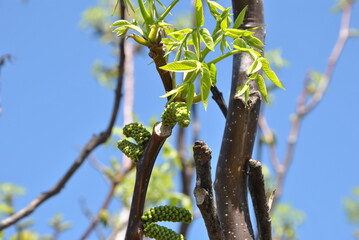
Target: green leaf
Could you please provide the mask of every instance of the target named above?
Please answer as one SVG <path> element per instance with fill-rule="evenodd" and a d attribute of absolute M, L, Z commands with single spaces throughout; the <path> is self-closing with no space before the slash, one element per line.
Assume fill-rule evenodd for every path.
<path fill-rule="evenodd" d="M 14 213 L 14 209 L 13 207 L 6 204 L 0 204 L 0 213 L 6 213 L 4 214 L 10 215 Z"/>
<path fill-rule="evenodd" d="M 118 26 L 118 28 L 113 30 L 115 31 L 113 32 L 118 32 L 119 35 L 119 32 L 123 32 L 123 29 L 128 30 L 128 28 L 132 29 L 136 31 L 142 35 L 144 35 L 143 31 L 140 27 L 135 25 L 124 20 L 118 20 L 120 21 L 116 21 L 113 25 L 114 26 Z M 127 24 L 125 23 L 127 22 Z"/>
<path fill-rule="evenodd" d="M 266 102 L 268 103 L 268 97 L 265 81 L 263 77 L 259 74 L 257 74 L 256 78 L 256 82 L 259 90 L 263 97 Z"/>
<path fill-rule="evenodd" d="M 184 53 L 184 57 L 188 60 L 198 60 L 198 57 L 196 53 L 188 50 L 185 50 Z"/>
<path fill-rule="evenodd" d="M 261 61 L 257 60 L 255 60 L 251 65 L 248 70 L 247 73 L 247 75 L 253 74 L 257 72 L 262 68 L 262 64 Z"/>
<path fill-rule="evenodd" d="M 172 95 L 177 94 L 182 91 L 185 87 L 186 86 L 181 85 L 173 89 L 165 94 L 159 97 L 162 98 L 168 97 Z"/>
<path fill-rule="evenodd" d="M 273 82 L 276 86 L 285 90 L 285 89 L 275 73 L 270 67 L 269 62 L 264 58 L 262 57 L 259 59 L 262 63 L 262 68 L 267 77 Z"/>
<path fill-rule="evenodd" d="M 212 51 L 214 51 L 214 43 L 212 37 L 210 33 L 207 28 L 203 28 L 199 30 L 199 31 L 201 38 L 205 44 L 207 48 L 211 50 Z"/>
<path fill-rule="evenodd" d="M 259 39 L 254 36 L 250 35 L 249 36 L 245 36 L 246 39 L 248 44 L 252 47 L 262 50 L 263 50 L 264 43 Z"/>
<path fill-rule="evenodd" d="M 202 27 L 204 24 L 204 13 L 203 9 L 202 0 L 196 0 L 195 3 L 195 12 L 196 26 L 198 27 Z"/>
<path fill-rule="evenodd" d="M 216 65 L 212 63 L 208 65 L 210 73 L 211 81 L 211 85 L 214 86 L 217 82 L 217 72 Z"/>
<path fill-rule="evenodd" d="M 241 38 L 238 38 L 234 40 L 233 45 L 235 45 L 241 48 L 248 48 L 248 47 L 245 41 Z"/>
<path fill-rule="evenodd" d="M 188 90 L 186 98 L 187 109 L 190 110 L 190 109 L 192 105 L 195 92 L 195 87 L 193 83 L 189 83 L 187 89 L 188 87 Z"/>
<path fill-rule="evenodd" d="M 198 30 L 195 30 L 192 34 L 192 38 L 194 47 L 197 54 L 200 55 L 201 50 L 200 49 L 200 35 Z"/>
<path fill-rule="evenodd" d="M 208 0 L 207 2 L 210 6 L 211 5 L 220 10 L 223 11 L 225 10 L 225 8 L 219 4 L 217 2 Z"/>
<path fill-rule="evenodd" d="M 132 25 L 131 24 L 129 21 L 125 20 L 117 20 L 119 21 L 115 21 L 111 26 L 112 27 L 116 27 L 128 25 Z"/>
<path fill-rule="evenodd" d="M 173 72 L 189 72 L 194 71 L 199 68 L 199 62 L 195 60 L 181 60 L 183 61 L 178 61 L 170 63 L 164 66 L 160 67 L 160 69 Z"/>
<path fill-rule="evenodd" d="M 254 32 L 246 30 L 238 29 L 229 28 L 224 31 L 234 34 L 239 36 L 237 37 L 246 37 L 251 36 L 255 33 Z"/>
<path fill-rule="evenodd" d="M 188 28 L 184 29 L 183 29 L 169 33 L 167 34 L 170 36 L 177 40 L 178 40 L 178 41 L 183 39 L 185 35 L 192 32 L 192 29 Z"/>
<path fill-rule="evenodd" d="M 234 97 L 236 99 L 240 98 L 240 96 L 244 94 L 247 90 L 248 88 L 249 90 L 249 86 L 248 84 L 244 84 L 239 86 L 236 88 L 236 93 Z"/>
<path fill-rule="evenodd" d="M 209 92 L 210 94 L 211 82 L 210 73 L 208 69 L 205 67 L 204 66 L 201 70 L 201 75 L 200 88 L 202 104 L 206 110 L 208 103 Z"/>
<path fill-rule="evenodd" d="M 246 7 L 242 9 L 242 10 L 237 17 L 237 18 L 234 23 L 233 28 L 239 28 L 240 26 L 241 25 L 242 25 L 244 19 L 248 6 L 248 4 Z"/>

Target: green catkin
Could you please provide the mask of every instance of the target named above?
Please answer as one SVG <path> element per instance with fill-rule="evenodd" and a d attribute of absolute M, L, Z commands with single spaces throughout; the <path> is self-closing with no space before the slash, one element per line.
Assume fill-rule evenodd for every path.
<path fill-rule="evenodd" d="M 162 122 L 167 126 L 173 126 L 177 123 L 182 127 L 187 127 L 190 123 L 190 112 L 187 108 L 187 107 L 186 103 L 182 102 L 171 102 L 171 103 L 167 105 L 162 115 Z"/>
<path fill-rule="evenodd" d="M 145 223 L 145 224 L 162 221 L 191 223 L 190 222 L 194 219 L 192 215 L 187 209 L 174 206 L 158 206 L 160 207 L 155 207 L 151 208 L 148 212 L 147 210 L 142 217 L 142 219 Z"/>
<path fill-rule="evenodd" d="M 143 146 L 145 142 L 149 140 L 151 136 L 151 134 L 142 124 L 138 123 L 133 123 L 126 125 L 123 129 L 123 133 L 126 137 L 130 137 L 134 139 L 137 143 L 138 145 Z"/>
<path fill-rule="evenodd" d="M 153 223 L 149 223 L 151 224 L 147 224 L 144 228 L 144 235 L 147 237 L 158 240 L 185 240 L 184 236 L 181 234 L 179 234 L 170 229 L 167 228 Z"/>
<path fill-rule="evenodd" d="M 117 146 L 121 151 L 135 163 L 137 163 L 139 159 L 143 152 L 143 148 L 125 139 L 118 141 Z"/>

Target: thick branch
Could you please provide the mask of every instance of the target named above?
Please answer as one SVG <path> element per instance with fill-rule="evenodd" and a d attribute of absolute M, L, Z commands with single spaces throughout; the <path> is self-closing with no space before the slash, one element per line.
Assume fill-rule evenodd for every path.
<path fill-rule="evenodd" d="M 173 89 L 172 82 L 172 78 L 170 72 L 161 69 L 159 68 L 167 64 L 167 62 L 164 57 L 164 53 L 163 44 L 161 43 L 158 44 L 150 47 L 150 51 L 149 56 L 153 59 L 156 66 L 156 68 L 160 76 L 164 87 L 166 91 L 167 92 L 172 90 Z"/>
<path fill-rule="evenodd" d="M 251 91 L 248 103 L 245 103 L 243 98 L 234 99 L 236 88 L 247 81 L 247 70 L 253 61 L 249 55 L 245 54 L 234 55 L 233 62 L 233 70 L 232 77 L 231 92 L 224 134 L 219 158 L 216 173 L 215 189 L 218 214 L 224 236 L 224 239 L 255 239 L 249 214 L 247 195 L 247 178 L 248 162 L 251 157 L 256 133 L 258 117 L 260 108 L 261 99 L 255 83 L 252 84 Z M 234 13 L 234 18 L 236 18 L 241 10 L 248 5 L 248 9 L 244 21 L 242 28 L 248 28 L 257 27 L 263 25 L 263 1 L 232 1 L 232 2 Z M 264 29 L 259 27 L 256 31 L 256 35 L 259 39 L 264 40 Z"/>
<path fill-rule="evenodd" d="M 258 236 L 260 240 L 272 240 L 271 229 L 271 219 L 269 213 L 270 212 L 266 196 L 264 179 L 263 177 L 261 163 L 258 161 L 251 159 L 249 161 L 249 177 L 248 184 L 249 190 L 251 194 L 252 201 L 257 221 Z"/>
<path fill-rule="evenodd" d="M 224 239 L 221 235 L 220 223 L 218 219 L 217 212 L 215 205 L 213 192 L 212 188 L 211 169 L 211 149 L 202 141 L 196 141 L 193 147 L 195 164 L 196 166 L 196 186 L 194 190 L 194 194 L 196 199 L 196 203 L 201 212 L 203 218 L 207 229 L 208 235 L 210 240 L 219 240 Z"/>
<path fill-rule="evenodd" d="M 158 154 L 162 147 L 165 141 L 171 134 L 172 128 L 168 126 L 164 126 L 161 122 L 157 122 L 154 127 L 152 135 L 139 162 L 137 163 L 136 170 L 136 179 L 132 201 L 129 219 L 125 240 L 138 240 L 142 239 L 141 220 L 141 216 L 143 215 L 145 199 L 146 198 L 147 190 L 151 175 L 154 164 Z"/>
<path fill-rule="evenodd" d="M 0 222 L 0 230 L 4 229 L 14 224 L 25 217 L 31 214 L 38 207 L 47 200 L 60 192 L 65 186 L 65 185 L 82 164 L 92 151 L 100 145 L 106 142 L 111 135 L 113 127 L 117 118 L 120 103 L 122 87 L 125 57 L 124 51 L 125 47 L 124 39 L 121 39 L 119 44 L 120 52 L 118 70 L 117 87 L 116 85 L 113 107 L 109 123 L 106 129 L 98 135 L 94 135 L 84 147 L 79 155 L 75 161 L 70 167 L 60 180 L 55 185 L 55 186 L 48 191 L 41 194 L 35 199 L 28 204 L 27 206 Z M 121 10 L 121 14 L 124 14 L 124 6 Z"/>

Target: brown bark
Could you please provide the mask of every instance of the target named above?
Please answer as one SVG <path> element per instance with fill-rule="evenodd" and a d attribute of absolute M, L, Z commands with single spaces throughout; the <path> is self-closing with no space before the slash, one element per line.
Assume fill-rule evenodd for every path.
<path fill-rule="evenodd" d="M 225 240 L 234 239 L 254 239 L 254 235 L 249 213 L 247 197 L 248 182 L 247 179 L 248 162 L 251 157 L 255 138 L 261 101 L 260 95 L 255 84 L 252 84 L 249 100 L 246 105 L 244 98 L 233 99 L 237 87 L 243 84 L 247 81 L 247 70 L 253 61 L 248 54 L 238 54 L 233 57 L 233 70 L 232 77 L 231 92 L 224 134 L 216 172 L 216 177 L 215 186 L 217 207 L 219 219 L 221 223 L 222 232 Z M 248 5 L 248 9 L 243 24 L 241 28 L 246 29 L 263 25 L 263 1 L 238 1 L 232 0 L 235 19 L 244 7 Z M 256 31 L 256 35 L 259 39 L 264 40 L 264 29 L 259 27 Z"/>

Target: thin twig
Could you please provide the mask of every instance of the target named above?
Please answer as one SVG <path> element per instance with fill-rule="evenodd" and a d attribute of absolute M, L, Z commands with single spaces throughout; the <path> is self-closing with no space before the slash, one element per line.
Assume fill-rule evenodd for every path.
<path fill-rule="evenodd" d="M 92 212 L 90 210 L 87 206 L 86 201 L 84 198 L 80 198 L 80 206 L 82 210 L 82 211 L 86 216 L 89 220 L 93 221 L 95 219 Z M 97 224 L 95 229 L 98 239 L 103 240 L 101 239 L 105 239 L 105 237 L 100 228 Z"/>
<path fill-rule="evenodd" d="M 190 192 L 191 181 L 193 177 L 194 168 L 190 161 L 189 160 L 186 155 L 185 138 L 185 133 L 186 129 L 185 129 L 181 127 L 178 128 L 177 141 L 177 148 L 181 164 L 181 169 L 180 174 L 181 172 L 182 189 L 182 193 L 190 198 L 191 198 L 191 190 Z M 185 223 L 181 223 L 180 228 L 180 233 L 184 236 L 186 236 L 186 234 L 189 228 L 189 224 Z"/>
<path fill-rule="evenodd" d="M 124 66 L 125 60 L 125 44 L 123 39 L 119 42 L 120 48 L 120 52 L 118 70 L 117 87 L 116 85 L 113 107 L 110 119 L 107 128 L 103 131 L 98 134 L 93 136 L 83 148 L 80 154 L 64 175 L 61 178 L 50 190 L 41 194 L 22 209 L 7 218 L 3 219 L 0 223 L 0 231 L 14 224 L 25 217 L 29 215 L 39 207 L 44 202 L 60 192 L 64 188 L 66 184 L 83 163 L 90 153 L 100 145 L 106 142 L 111 135 L 113 127 L 117 118 L 120 103 L 123 79 Z M 121 9 L 121 14 L 124 14 L 124 9 L 125 8 Z"/>
<path fill-rule="evenodd" d="M 225 118 L 227 116 L 228 108 L 223 97 L 223 96 L 222 92 L 219 91 L 216 85 L 212 87 L 211 86 L 212 98 L 217 104 L 222 112 Z"/>
<path fill-rule="evenodd" d="M 127 175 L 134 167 L 132 163 L 129 168 L 127 168 L 124 172 L 119 174 L 112 180 L 109 192 L 108 192 L 102 205 L 95 218 L 93 218 L 90 224 L 83 234 L 80 239 L 83 240 L 87 239 L 87 238 L 93 230 L 97 225 L 101 219 L 101 213 L 108 208 L 109 205 L 115 193 L 116 188 L 118 185 Z"/>
<path fill-rule="evenodd" d="M 283 186 L 285 177 L 292 162 L 295 148 L 300 130 L 301 124 L 305 116 L 309 114 L 322 101 L 323 97 L 327 91 L 330 82 L 332 78 L 335 67 L 343 51 L 345 45 L 349 37 L 351 15 L 351 11 L 353 2 L 349 1 L 343 6 L 343 11 L 340 28 L 337 40 L 329 57 L 324 75 L 313 95 L 308 90 L 308 84 L 311 79 L 309 72 L 307 75 L 303 89 L 298 99 L 296 107 L 296 112 L 292 120 L 292 125 L 288 136 L 285 156 L 283 162 L 281 163 L 276 159 L 275 154 L 271 154 L 272 161 L 277 174 L 276 187 L 276 193 L 273 200 L 273 207 L 281 196 Z M 260 127 L 262 132 L 268 127 L 261 123 Z"/>

